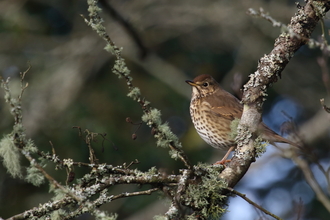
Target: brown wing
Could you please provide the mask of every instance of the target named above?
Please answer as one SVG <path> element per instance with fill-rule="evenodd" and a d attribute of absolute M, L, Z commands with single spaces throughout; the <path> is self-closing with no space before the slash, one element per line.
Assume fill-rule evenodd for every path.
<path fill-rule="evenodd" d="M 229 120 L 233 120 L 238 117 L 237 116 L 235 117 L 236 114 L 232 111 L 234 110 L 225 106 L 218 106 L 216 107 L 212 107 L 210 110 L 211 113 L 219 117 L 221 117 L 225 118 Z"/>
<path fill-rule="evenodd" d="M 225 118 L 229 120 L 233 120 L 236 118 L 241 118 L 243 107 L 239 100 L 235 97 L 229 93 L 223 90 L 222 89 L 220 93 L 218 92 L 215 96 L 209 97 L 211 98 L 207 100 L 210 105 L 210 112 L 215 115 L 219 117 Z"/>

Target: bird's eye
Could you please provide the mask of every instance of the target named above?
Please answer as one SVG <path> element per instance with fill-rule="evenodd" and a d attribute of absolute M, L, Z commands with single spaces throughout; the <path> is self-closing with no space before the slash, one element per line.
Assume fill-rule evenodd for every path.
<path fill-rule="evenodd" d="M 207 87 L 209 85 L 206 81 L 204 84 L 203 82 L 203 87 Z"/>

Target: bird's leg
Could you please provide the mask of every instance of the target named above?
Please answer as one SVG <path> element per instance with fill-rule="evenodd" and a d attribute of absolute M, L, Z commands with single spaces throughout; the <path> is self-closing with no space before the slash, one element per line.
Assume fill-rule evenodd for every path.
<path fill-rule="evenodd" d="M 215 163 L 213 164 L 215 165 L 219 164 L 224 165 L 226 163 L 230 162 L 231 160 L 232 159 L 227 160 L 228 157 L 232 150 L 233 151 L 235 148 L 235 146 L 231 146 L 226 153 L 223 158 L 219 161 L 218 161 Z"/>

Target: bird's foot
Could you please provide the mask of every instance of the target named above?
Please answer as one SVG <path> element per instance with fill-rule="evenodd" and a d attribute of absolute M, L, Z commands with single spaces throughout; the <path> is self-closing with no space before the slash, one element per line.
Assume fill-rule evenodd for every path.
<path fill-rule="evenodd" d="M 225 164 L 230 162 L 232 160 L 230 159 L 226 160 L 228 159 L 223 159 L 221 160 L 216 162 L 212 165 L 220 165 L 218 164 L 222 165 L 226 165 Z"/>

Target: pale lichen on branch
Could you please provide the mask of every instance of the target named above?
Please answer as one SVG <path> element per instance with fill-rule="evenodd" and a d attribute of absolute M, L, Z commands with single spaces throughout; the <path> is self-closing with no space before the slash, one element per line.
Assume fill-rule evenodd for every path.
<path fill-rule="evenodd" d="M 299 6 L 296 14 L 292 17 L 289 25 L 282 25 L 261 10 L 257 11 L 250 9 L 250 13 L 254 16 L 262 17 L 272 22 L 274 26 L 279 26 L 284 28 L 284 32 L 275 40 L 274 47 L 270 53 L 265 55 L 259 60 L 257 69 L 250 77 L 249 81 L 245 84 L 242 101 L 244 105 L 244 109 L 239 127 L 243 132 L 237 136 L 240 142 L 244 142 L 243 147 L 237 148 L 237 155 L 241 155 L 248 154 L 243 158 L 250 158 L 247 160 L 243 160 L 242 157 L 238 158 L 234 156 L 232 162 L 219 176 L 227 180 L 229 186 L 234 186 L 245 173 L 254 160 L 255 152 L 255 145 L 252 143 L 257 136 L 256 135 L 251 137 L 251 133 L 246 132 L 246 127 L 252 131 L 254 131 L 261 119 L 262 106 L 267 96 L 267 87 L 276 82 L 281 76 L 282 72 L 290 60 L 298 49 L 309 42 L 311 34 L 320 20 L 324 17 L 326 12 L 330 10 L 330 1 L 313 1 L 309 0 L 304 6 Z"/>
<path fill-rule="evenodd" d="M 106 32 L 106 30 L 102 23 L 103 21 L 99 14 L 101 10 L 97 5 L 97 0 L 88 0 L 89 10 L 89 19 L 85 18 L 85 22 L 105 40 L 107 44 L 105 48 L 107 51 L 112 53 L 116 58 L 114 66 L 112 70 L 119 78 L 125 78 L 128 88 L 129 92 L 127 95 L 140 104 L 144 113 L 142 119 L 146 124 L 152 128 L 154 137 L 157 139 L 157 146 L 166 147 L 170 147 L 171 149 L 170 154 L 172 158 L 176 159 L 178 158 L 182 160 L 185 165 L 189 168 L 192 168 L 186 156 L 183 152 L 181 148 L 181 144 L 175 134 L 171 130 L 167 123 L 162 123 L 160 110 L 151 107 L 150 102 L 146 100 L 141 95 L 140 89 L 132 84 L 133 79 L 130 75 L 130 71 L 127 66 L 124 59 L 121 54 L 122 48 L 118 48 Z"/>

